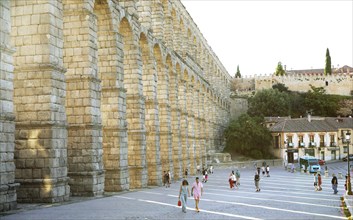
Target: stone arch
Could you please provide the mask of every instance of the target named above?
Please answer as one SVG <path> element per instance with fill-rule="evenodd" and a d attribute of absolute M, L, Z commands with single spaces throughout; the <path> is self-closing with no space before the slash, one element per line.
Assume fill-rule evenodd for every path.
<path fill-rule="evenodd" d="M 145 34 L 140 32 L 139 44 L 141 49 L 142 63 L 142 74 L 143 92 L 145 99 L 145 112 L 146 118 L 145 122 L 146 130 L 146 155 L 148 174 L 148 185 L 161 185 L 161 178 L 162 174 L 161 170 L 160 149 L 160 137 L 159 116 L 159 112 L 157 94 L 157 77 L 156 68 L 152 52 L 151 47 Z"/>
<path fill-rule="evenodd" d="M 168 66 L 165 65 L 164 59 L 161 48 L 159 44 L 155 44 L 153 49 L 154 51 L 154 55 L 157 65 L 158 81 L 157 85 L 158 91 L 157 95 L 159 104 L 160 128 L 161 157 L 162 169 L 164 171 L 169 171 L 167 170 L 173 171 L 172 152 L 172 146 L 171 123 L 171 113 L 169 97 L 169 73 Z M 172 176 L 174 175 L 172 172 Z"/>
<path fill-rule="evenodd" d="M 124 85 L 127 89 L 126 96 L 126 104 L 127 112 L 126 116 L 128 125 L 128 162 L 130 182 L 130 188 L 139 188 L 147 186 L 146 150 L 146 145 L 145 115 L 145 107 L 144 105 L 145 101 L 143 96 L 142 73 L 142 68 L 141 57 L 136 38 L 134 35 L 133 29 L 125 16 L 120 22 L 119 27 L 119 32 L 122 37 L 124 55 L 123 59 L 124 77 Z"/>

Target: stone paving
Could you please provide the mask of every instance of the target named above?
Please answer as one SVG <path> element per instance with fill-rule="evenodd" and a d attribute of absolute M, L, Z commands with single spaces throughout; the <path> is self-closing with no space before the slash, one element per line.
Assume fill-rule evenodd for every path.
<path fill-rule="evenodd" d="M 334 195 L 331 186 L 331 177 L 323 178 L 323 190 L 319 192 L 314 190 L 313 183 L 313 175 L 287 172 L 282 167 L 271 168 L 271 177 L 261 177 L 260 184 L 261 192 L 255 192 L 253 177 L 255 171 L 251 168 L 240 168 L 241 174 L 240 185 L 239 189 L 229 189 L 228 176 L 232 168 L 215 169 L 214 174 L 209 175 L 209 181 L 204 184 L 204 194 L 200 203 L 201 213 L 195 212 L 193 199 L 189 196 L 187 213 L 182 213 L 181 208 L 177 206 L 179 182 L 173 183 L 170 188 L 159 187 L 108 195 L 100 198 L 91 199 L 74 197 L 70 202 L 57 205 L 31 205 L 32 207 L 21 205 L 24 209 L 6 213 L 10 215 L 0 215 L 1 220 L 36 219 L 40 220 L 67 219 L 348 219 L 343 215 L 340 198 L 344 193 L 343 179 L 339 179 L 338 195 Z M 189 182 L 191 185 L 195 177 L 188 177 Z M 335 167 L 340 165 L 333 164 L 328 167 Z"/>

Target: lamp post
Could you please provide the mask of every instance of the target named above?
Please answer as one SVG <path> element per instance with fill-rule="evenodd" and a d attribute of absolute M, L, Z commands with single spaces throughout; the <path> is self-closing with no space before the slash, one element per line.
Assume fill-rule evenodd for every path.
<path fill-rule="evenodd" d="M 348 168 L 347 185 L 347 195 L 353 195 L 352 188 L 351 190 L 350 174 L 350 161 L 349 152 L 350 136 L 351 135 L 350 131 L 347 131 L 346 135 L 347 147 L 347 160 Z"/>

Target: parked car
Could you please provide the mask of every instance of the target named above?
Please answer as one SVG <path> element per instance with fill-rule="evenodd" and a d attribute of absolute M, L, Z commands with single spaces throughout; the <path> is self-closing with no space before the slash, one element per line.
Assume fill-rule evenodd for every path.
<path fill-rule="evenodd" d="M 353 161 L 353 154 L 349 154 L 349 160 L 352 161 Z M 347 156 L 346 156 L 342 158 L 343 161 L 347 161 Z"/>
<path fill-rule="evenodd" d="M 319 165 L 325 165 L 325 160 L 319 159 Z"/>

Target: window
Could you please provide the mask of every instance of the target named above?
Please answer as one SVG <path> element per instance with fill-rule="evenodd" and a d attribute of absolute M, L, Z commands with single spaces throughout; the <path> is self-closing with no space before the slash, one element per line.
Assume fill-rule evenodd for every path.
<path fill-rule="evenodd" d="M 324 135 L 320 135 L 320 147 L 325 147 L 324 142 Z"/>

